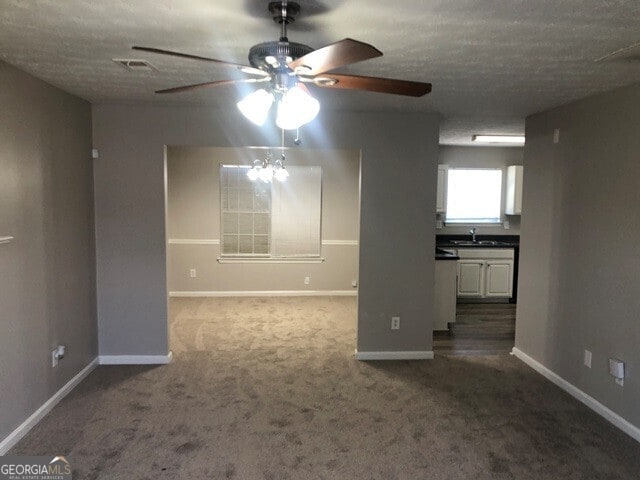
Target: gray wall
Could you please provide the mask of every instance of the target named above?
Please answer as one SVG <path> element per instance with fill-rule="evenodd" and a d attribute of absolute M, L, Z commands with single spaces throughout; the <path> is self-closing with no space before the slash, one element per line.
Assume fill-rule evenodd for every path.
<path fill-rule="evenodd" d="M 635 425 L 640 427 L 640 241 L 640 93 L 640 84 L 632 87 L 601 95 L 529 117 L 526 123 L 524 194 L 525 214 L 522 221 L 519 293 L 517 312 L 516 347 Z M 627 377 L 624 387 L 617 386 L 609 375 L 607 360 L 610 356 L 626 361 Z M 592 370 L 583 366 L 584 348 L 593 351 Z M 554 128 L 560 128 L 560 144 L 553 144 Z"/>
<path fill-rule="evenodd" d="M 95 296 L 95 270 L 91 145 L 91 110 L 89 104 L 40 81 L 0 61 L 0 236 L 14 235 L 15 241 L 0 247 L 0 440 L 4 438 L 47 400 L 97 355 Z M 67 355 L 55 369 L 50 368 L 50 352 L 58 344 L 67 345 Z"/>
<path fill-rule="evenodd" d="M 439 164 L 445 164 L 453 168 L 503 168 L 502 225 L 477 227 L 477 234 L 498 235 L 502 234 L 509 235 L 519 235 L 520 229 L 521 217 L 517 215 L 504 215 L 505 203 L 504 192 L 506 192 L 506 183 L 507 167 L 511 165 L 523 165 L 524 147 L 499 147 L 477 146 L 470 147 L 458 146 L 441 146 L 439 153 Z M 438 234 L 467 234 L 470 227 L 462 226 L 445 226 L 441 229 L 436 230 Z M 504 229 L 504 220 L 509 220 L 510 229 Z"/>
<path fill-rule="evenodd" d="M 279 131 L 252 126 L 235 111 L 223 111 L 202 107 L 111 105 L 95 105 L 94 110 L 94 143 L 102 154 L 95 166 L 98 302 L 100 354 L 162 355 L 167 353 L 167 283 L 165 229 L 165 145 L 220 146 L 280 145 Z M 435 231 L 432 218 L 423 213 L 435 210 L 435 181 L 438 151 L 438 116 L 427 114 L 323 112 L 303 133 L 304 148 L 362 150 L 359 270 L 358 349 L 362 351 L 384 351 L 431 350 L 431 337 Z M 402 330 L 392 332 L 388 327 L 393 314 L 402 315 Z"/>
<path fill-rule="evenodd" d="M 356 150 L 319 150 L 294 148 L 286 151 L 286 166 L 303 165 L 316 165 L 322 167 L 322 214 L 321 223 L 323 242 L 321 255 L 325 261 L 317 263 L 218 263 L 220 244 L 193 244 L 179 239 L 220 240 L 220 191 L 219 164 L 250 164 L 254 158 L 263 157 L 267 151 L 244 148 L 227 148 L 167 147 L 167 182 L 168 292 L 306 291 L 338 291 L 357 292 L 351 285 L 357 279 L 358 251 L 360 151 Z M 189 277 L 191 268 L 196 269 L 196 278 Z M 311 282 L 306 286 L 303 279 L 308 276 Z M 351 242 L 343 244 L 335 244 L 335 240 Z"/>

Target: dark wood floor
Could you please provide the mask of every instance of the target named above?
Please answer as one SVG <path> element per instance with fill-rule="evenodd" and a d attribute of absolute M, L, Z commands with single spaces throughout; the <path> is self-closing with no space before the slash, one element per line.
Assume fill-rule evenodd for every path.
<path fill-rule="evenodd" d="M 433 350 L 435 354 L 462 355 L 505 354 L 509 353 L 514 345 L 516 304 L 458 304 L 456 310 L 456 322 L 451 324 L 448 332 L 434 332 Z"/>

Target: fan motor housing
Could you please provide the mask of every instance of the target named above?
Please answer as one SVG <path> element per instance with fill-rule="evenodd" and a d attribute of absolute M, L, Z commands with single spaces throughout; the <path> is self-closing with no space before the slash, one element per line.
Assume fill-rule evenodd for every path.
<path fill-rule="evenodd" d="M 293 42 L 273 41 L 271 42 L 266 42 L 255 45 L 250 49 L 248 57 L 251 66 L 269 71 L 273 70 L 274 66 L 272 62 L 267 62 L 267 57 L 275 57 L 279 62 L 281 67 L 285 67 L 287 57 L 294 60 L 307 54 L 315 50 L 307 45 Z"/>

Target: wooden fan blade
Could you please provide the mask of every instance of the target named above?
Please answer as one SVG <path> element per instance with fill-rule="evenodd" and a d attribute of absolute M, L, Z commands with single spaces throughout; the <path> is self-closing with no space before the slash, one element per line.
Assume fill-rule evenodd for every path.
<path fill-rule="evenodd" d="M 299 69 L 304 69 L 303 73 L 306 75 L 315 75 L 330 71 L 336 68 L 376 57 L 383 56 L 382 52 L 369 44 L 348 38 L 331 44 L 309 53 L 289 63 L 288 66 L 294 70 Z"/>
<path fill-rule="evenodd" d="M 178 52 L 165 50 L 149 47 L 133 46 L 132 49 L 142 51 L 183 58 L 216 63 L 220 65 L 233 67 L 238 69 L 245 73 L 249 74 L 265 76 L 269 74 L 263 70 L 244 65 L 211 58 Z"/>
<path fill-rule="evenodd" d="M 228 80 L 224 80 L 208 82 L 183 86 L 160 90 L 156 91 L 155 93 L 159 94 L 176 93 L 200 89 L 200 88 L 204 88 L 218 86 L 234 84 L 249 83 L 257 83 L 269 81 L 268 77 L 264 79 L 248 79 Z"/>
<path fill-rule="evenodd" d="M 432 85 L 428 83 L 373 77 L 358 76 L 337 74 L 327 74 L 326 76 L 316 77 L 313 83 L 317 86 L 325 88 L 350 89 L 361 90 L 383 93 L 420 97 L 430 92 Z M 338 82 L 334 84 L 327 80 L 335 80 Z"/>

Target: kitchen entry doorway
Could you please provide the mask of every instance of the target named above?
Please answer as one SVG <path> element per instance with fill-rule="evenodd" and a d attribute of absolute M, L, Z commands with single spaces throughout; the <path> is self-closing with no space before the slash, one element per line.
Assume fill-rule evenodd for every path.
<path fill-rule="evenodd" d="M 435 354 L 468 355 L 482 355 L 509 354 L 514 346 L 515 338 L 516 304 L 512 303 L 457 303 L 456 308 L 456 322 L 450 324 L 448 331 L 435 331 L 433 339 L 433 349 Z"/>

